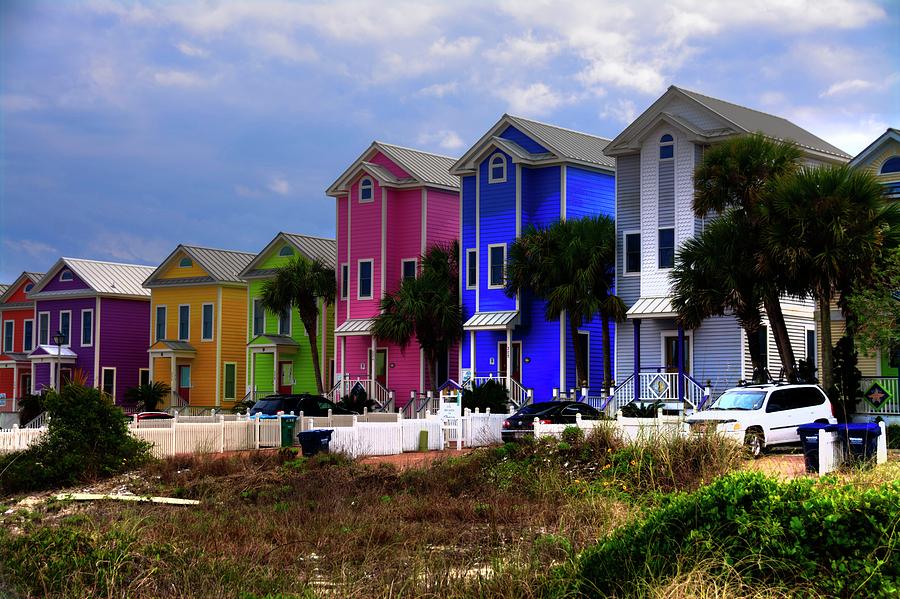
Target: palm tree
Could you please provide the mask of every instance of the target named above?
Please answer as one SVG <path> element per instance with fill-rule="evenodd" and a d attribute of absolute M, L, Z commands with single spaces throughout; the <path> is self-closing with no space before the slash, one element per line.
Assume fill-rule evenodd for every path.
<path fill-rule="evenodd" d="M 802 153 L 793 143 L 774 141 L 758 133 L 750 135 L 731 138 L 707 150 L 694 175 L 695 191 L 693 205 L 696 217 L 708 217 L 711 213 L 720 214 L 731 208 L 740 212 L 746 228 L 741 234 L 752 241 L 761 239 L 766 220 L 774 186 L 779 179 L 797 171 Z M 757 242 L 748 246 L 743 262 L 746 268 L 755 270 L 760 288 L 759 293 L 766 311 L 786 377 L 790 380 L 796 380 L 796 362 L 780 301 L 780 297 L 784 291 L 780 277 L 780 264 L 767 255 L 765 245 Z"/>
<path fill-rule="evenodd" d="M 760 383 L 765 369 L 758 333 L 762 320 L 761 306 L 762 302 L 761 287 L 754 272 L 748 268 L 745 261 L 748 254 L 752 254 L 755 241 L 744 234 L 746 227 L 742 213 L 732 209 L 713 221 L 697 236 L 686 241 L 679 250 L 675 266 L 670 275 L 673 285 L 673 306 L 678 314 L 677 320 L 681 326 L 689 329 L 698 328 L 705 319 L 731 312 L 746 332 L 755 381 Z"/>
<path fill-rule="evenodd" d="M 459 302 L 459 243 L 455 240 L 449 245 L 433 245 L 421 259 L 421 270 L 417 278 L 404 280 L 396 292 L 387 294 L 381 299 L 380 312 L 374 321 L 373 334 L 376 338 L 396 342 L 403 349 L 415 338 L 424 352 L 429 368 L 430 388 L 437 393 L 438 360 L 444 359 L 451 347 L 461 336 L 462 324 L 462 312 Z"/>
<path fill-rule="evenodd" d="M 333 304 L 335 298 L 336 282 L 334 270 L 318 260 L 311 261 L 304 257 L 296 256 L 283 266 L 277 269 L 274 277 L 264 282 L 261 292 L 261 302 L 264 309 L 274 314 L 280 314 L 295 307 L 306 331 L 310 347 L 314 373 L 316 378 L 317 391 L 320 395 L 325 392 L 318 350 L 318 333 L 316 323 L 321 309 L 323 319 L 327 313 L 326 306 Z"/>
<path fill-rule="evenodd" d="M 873 272 L 886 250 L 896 247 L 900 233 L 900 206 L 885 201 L 882 187 L 872 173 L 851 168 L 845 164 L 817 167 L 804 167 L 791 177 L 784 178 L 775 189 L 771 215 L 766 230 L 767 252 L 780 262 L 794 293 L 811 293 L 816 300 L 821 324 L 822 385 L 827 391 L 833 386 L 833 347 L 831 331 L 831 303 L 838 298 L 846 314 L 846 299 L 852 295 L 853 289 L 873 276 Z"/>
<path fill-rule="evenodd" d="M 125 393 L 125 398 L 130 401 L 140 406 L 143 411 L 156 411 L 161 404 L 164 398 L 170 394 L 171 388 L 167 383 L 159 381 L 152 381 L 152 382 L 127 389 Z"/>
<path fill-rule="evenodd" d="M 545 228 L 530 226 L 510 248 L 507 269 L 506 291 L 509 296 L 527 291 L 546 301 L 545 318 L 551 320 L 558 318 L 562 310 L 566 312 L 575 356 L 577 381 L 583 385 L 587 379 L 587 358 L 577 340 L 579 326 L 599 314 L 603 327 L 604 389 L 608 392 L 612 378 L 611 363 L 610 321 L 619 322 L 625 320 L 626 308 L 620 298 L 614 295 L 615 235 L 615 222 L 605 215 L 557 222 Z"/>

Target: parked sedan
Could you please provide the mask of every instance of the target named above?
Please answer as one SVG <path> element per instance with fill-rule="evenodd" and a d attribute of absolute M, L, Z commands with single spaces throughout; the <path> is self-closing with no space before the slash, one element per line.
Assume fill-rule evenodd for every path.
<path fill-rule="evenodd" d="M 526 436 L 533 436 L 534 421 L 536 417 L 542 424 L 575 424 L 578 413 L 584 420 L 596 420 L 601 418 L 601 413 L 594 408 L 584 403 L 571 401 L 551 401 L 530 404 L 522 408 L 503 422 L 502 426 L 501 437 L 504 442 L 515 441 Z"/>
<path fill-rule="evenodd" d="M 307 394 L 273 395 L 258 400 L 248 413 L 252 416 L 258 413 L 265 415 L 274 416 L 281 412 L 288 414 L 292 413 L 297 415 L 302 411 L 304 416 L 313 417 L 327 416 L 330 409 L 333 414 L 349 415 L 357 413 L 338 406 L 323 396 Z"/>

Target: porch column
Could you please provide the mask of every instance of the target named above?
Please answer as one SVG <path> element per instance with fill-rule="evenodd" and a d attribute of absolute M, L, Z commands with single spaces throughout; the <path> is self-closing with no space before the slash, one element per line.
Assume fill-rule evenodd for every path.
<path fill-rule="evenodd" d="M 376 343 L 376 339 L 373 334 L 371 337 L 371 345 L 370 366 L 369 379 L 373 382 L 370 385 L 370 396 L 373 394 L 374 390 L 375 373 L 376 355 L 377 346 Z"/>
<path fill-rule="evenodd" d="M 346 344 L 347 340 L 346 336 L 341 336 L 341 386 L 338 397 L 342 397 L 345 393 L 344 390 L 346 386 L 347 371 L 346 368 Z"/>
<path fill-rule="evenodd" d="M 57 390 L 56 377 L 56 364 L 52 361 L 48 362 L 49 366 L 50 378 L 50 386 L 52 390 Z"/>
<path fill-rule="evenodd" d="M 280 368 L 278 362 L 278 349 L 275 345 L 273 356 L 273 394 L 277 394 L 279 392 L 279 388 L 278 384 L 279 380 L 279 372 Z"/>
<path fill-rule="evenodd" d="M 685 337 L 684 328 L 680 325 L 678 328 L 677 355 L 678 365 L 678 400 L 683 403 L 685 396 L 685 383 L 684 379 L 685 371 L 684 349 Z"/>
<path fill-rule="evenodd" d="M 470 366 L 472 373 L 473 379 L 476 375 L 476 333 L 474 330 L 470 330 L 469 334 L 470 338 Z"/>
<path fill-rule="evenodd" d="M 509 325 L 506 330 L 506 367 L 507 389 L 509 390 L 512 388 L 511 383 L 511 374 L 512 370 L 511 355 L 512 331 Z"/>
<path fill-rule="evenodd" d="M 18 369 L 18 365 L 14 363 L 12 368 L 13 374 L 13 390 L 12 394 L 13 406 L 15 409 L 16 401 L 15 401 L 19 396 L 18 389 L 18 385 L 20 374 Z"/>
<path fill-rule="evenodd" d="M 175 355 L 173 353 L 170 357 L 171 377 L 170 381 L 171 383 L 170 389 L 171 399 L 170 403 L 174 407 L 175 399 L 175 394 L 177 389 L 178 383 L 176 379 L 177 372 L 176 359 Z"/>
<path fill-rule="evenodd" d="M 633 319 L 633 369 L 635 389 L 635 399 L 637 399 L 638 393 L 638 382 L 640 370 L 640 329 L 641 319 Z"/>

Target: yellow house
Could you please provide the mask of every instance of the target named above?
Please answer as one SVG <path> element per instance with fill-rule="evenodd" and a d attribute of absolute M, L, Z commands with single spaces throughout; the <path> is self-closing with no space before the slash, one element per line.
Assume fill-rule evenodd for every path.
<path fill-rule="evenodd" d="M 246 362 L 247 284 L 238 275 L 256 255 L 249 253 L 183 245 L 179 245 L 143 284 L 151 290 L 151 317 L 150 376 L 152 380 L 166 383 L 172 388 L 171 407 L 227 408 L 244 397 Z"/>

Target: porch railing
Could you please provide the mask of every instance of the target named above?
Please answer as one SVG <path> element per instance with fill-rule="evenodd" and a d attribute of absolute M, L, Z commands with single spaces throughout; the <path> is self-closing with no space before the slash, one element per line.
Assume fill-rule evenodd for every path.
<path fill-rule="evenodd" d="M 35 429 L 44 427 L 46 424 L 48 419 L 48 415 L 46 411 L 41 413 L 23 426 L 21 428 Z"/>
<path fill-rule="evenodd" d="M 666 404 L 681 403 L 679 395 L 679 374 L 668 372 L 640 372 L 636 380 L 633 373 L 615 388 L 607 404 L 602 406 L 603 410 L 610 404 L 617 410 L 633 401 L 644 402 L 662 402 Z M 684 400 L 685 406 L 697 410 L 701 409 L 708 402 L 707 389 L 688 374 L 683 374 L 680 380 L 684 386 Z"/>
<path fill-rule="evenodd" d="M 510 377 L 490 374 L 487 376 L 473 376 L 463 387 L 471 389 L 473 385 L 478 386 L 488 382 L 493 381 L 501 384 L 507 389 L 510 403 L 514 412 L 533 401 L 533 397 L 528 389 L 521 385 L 522 384 Z"/>
<path fill-rule="evenodd" d="M 873 384 L 877 383 L 889 396 L 877 409 L 865 399 L 860 400 L 857 404 L 857 413 L 861 414 L 884 415 L 895 415 L 900 414 L 900 385 L 896 376 L 891 377 L 866 377 L 861 379 L 860 384 L 860 391 L 865 394 L 871 388 Z"/>
<path fill-rule="evenodd" d="M 392 392 L 376 380 L 368 379 L 352 379 L 346 376 L 332 387 L 326 394 L 327 398 L 336 404 L 344 397 L 348 395 L 357 384 L 360 384 L 366 392 L 367 398 L 376 402 L 376 411 L 391 411 L 395 409 L 394 397 Z"/>

